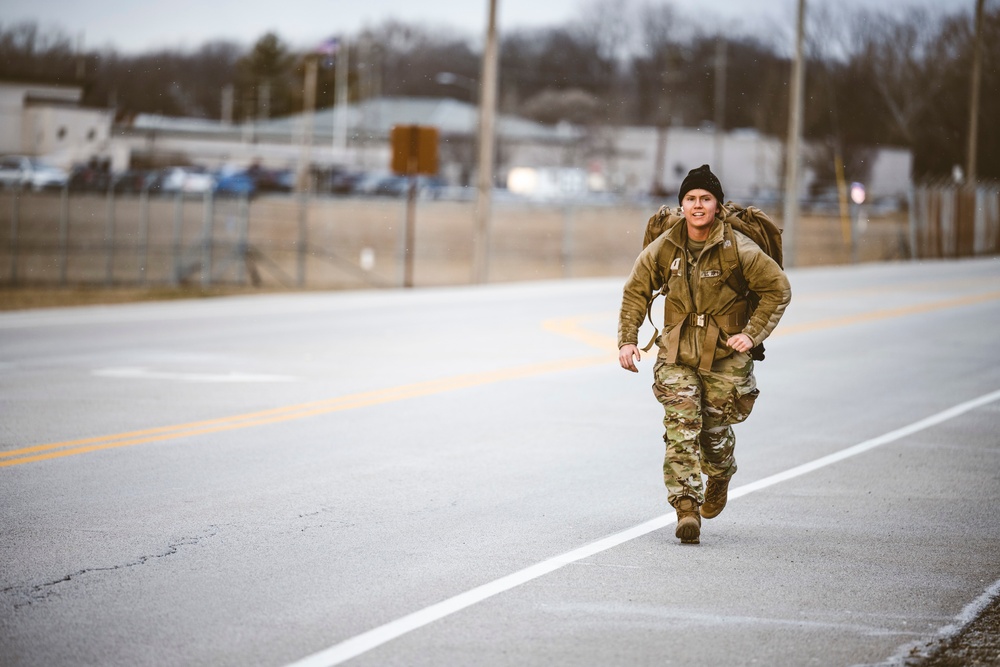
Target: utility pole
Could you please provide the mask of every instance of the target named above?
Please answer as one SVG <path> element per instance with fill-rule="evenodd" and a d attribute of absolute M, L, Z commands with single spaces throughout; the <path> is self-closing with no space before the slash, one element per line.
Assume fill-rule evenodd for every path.
<path fill-rule="evenodd" d="M 970 185 L 975 186 L 977 179 L 977 156 L 978 124 L 982 70 L 982 53 L 984 0 L 977 0 L 975 18 L 975 41 L 974 48 L 970 106 L 968 147 L 967 151 L 966 180 Z"/>
<path fill-rule="evenodd" d="M 258 88 L 257 119 L 267 121 L 270 117 L 270 110 L 271 86 L 270 81 L 265 80 L 261 82 Z"/>
<path fill-rule="evenodd" d="M 335 120 L 334 128 L 333 157 L 335 163 L 339 155 L 346 165 L 347 157 L 347 148 L 349 89 L 348 85 L 349 69 L 349 44 L 346 38 L 342 37 L 338 40 L 335 65 L 336 69 L 336 102 L 333 116 Z"/>
<path fill-rule="evenodd" d="M 234 102 L 235 90 L 233 84 L 228 84 L 222 87 L 221 100 L 221 119 L 222 123 L 229 125 L 233 123 L 234 113 Z"/>
<path fill-rule="evenodd" d="M 297 286 L 304 287 L 306 278 L 306 264 L 308 248 L 308 199 L 311 186 L 311 153 L 313 140 L 316 93 L 318 73 L 318 55 L 313 53 L 308 55 L 305 60 L 304 95 L 304 107 L 302 137 L 297 187 L 299 200 L 299 230 L 297 244 Z"/>
<path fill-rule="evenodd" d="M 490 252 L 490 224 L 492 199 L 495 132 L 495 115 L 497 91 L 497 71 L 498 49 L 496 29 L 496 16 L 497 0 L 489 0 L 489 11 L 481 72 L 481 80 L 478 138 L 478 191 L 476 209 L 476 226 L 474 244 L 474 261 L 475 283 L 488 283 L 488 267 Z"/>
<path fill-rule="evenodd" d="M 713 168 L 721 180 L 725 182 L 722 145 L 724 137 L 726 94 L 727 44 L 724 36 L 720 33 L 717 38 L 715 60 L 714 122 L 713 143 Z"/>
<path fill-rule="evenodd" d="M 798 0 L 798 12 L 795 57 L 792 73 L 788 130 L 786 145 L 783 226 L 783 245 L 784 265 L 790 267 L 795 265 L 795 229 L 799 212 L 798 200 L 799 148 L 801 136 L 804 90 L 804 65 L 803 54 L 804 32 L 804 20 L 806 8 L 806 0 Z"/>
<path fill-rule="evenodd" d="M 297 190 L 304 193 L 308 191 L 310 183 L 311 165 L 311 154 L 314 131 L 314 120 L 318 70 L 318 58 L 316 54 L 307 54 L 304 63 L 305 67 L 303 97 L 303 107 L 300 154 L 297 178 Z"/>

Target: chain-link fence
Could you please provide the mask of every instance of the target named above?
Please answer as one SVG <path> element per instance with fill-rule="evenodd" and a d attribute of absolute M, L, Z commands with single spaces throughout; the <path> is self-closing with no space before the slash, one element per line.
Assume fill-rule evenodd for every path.
<path fill-rule="evenodd" d="M 9 286 L 80 286 L 249 285 L 273 287 L 346 289 L 403 285 L 407 247 L 405 200 L 285 195 L 264 195 L 252 199 L 200 196 L 0 190 L 0 283 Z M 488 239 L 488 280 L 502 281 L 627 275 L 640 248 L 645 224 L 660 202 L 644 201 L 594 204 L 494 200 Z M 862 209 L 849 222 L 836 213 L 811 212 L 803 216 L 796 229 L 796 262 L 800 266 L 911 258 L 928 225 L 899 211 L 878 214 Z M 477 275 L 472 264 L 476 239 L 474 201 L 420 200 L 416 204 L 412 249 L 414 286 L 467 284 Z M 996 248 L 996 215 L 986 215 L 983 229 L 981 246 Z M 923 202 L 918 190 L 913 201 Z"/>
<path fill-rule="evenodd" d="M 91 285 L 118 286 L 191 284 L 203 286 L 245 284 L 285 287 L 340 288 L 402 285 L 407 242 L 405 201 L 397 199 L 357 199 L 276 195 L 252 199 L 172 196 L 14 192 L 0 192 L 0 214 L 7 213 L 7 241 L 0 250 L 0 270 L 7 285 Z M 643 207 L 592 207 L 544 206 L 497 202 L 490 232 L 489 279 L 500 280 L 619 274 L 628 270 L 637 252 L 647 212 Z M 414 284 L 421 285 L 469 283 L 473 278 L 474 203 L 462 201 L 418 201 L 415 211 L 413 244 Z"/>

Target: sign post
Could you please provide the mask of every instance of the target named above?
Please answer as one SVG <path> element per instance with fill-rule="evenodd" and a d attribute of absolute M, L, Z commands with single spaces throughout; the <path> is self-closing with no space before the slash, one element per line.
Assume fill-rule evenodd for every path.
<path fill-rule="evenodd" d="M 415 233 L 415 207 L 418 175 L 435 175 L 438 170 L 438 128 L 413 125 L 397 125 L 392 128 L 391 135 L 392 156 L 391 161 L 391 169 L 394 173 L 406 176 L 408 180 L 407 211 L 406 220 L 404 256 L 404 287 L 412 287 Z"/>

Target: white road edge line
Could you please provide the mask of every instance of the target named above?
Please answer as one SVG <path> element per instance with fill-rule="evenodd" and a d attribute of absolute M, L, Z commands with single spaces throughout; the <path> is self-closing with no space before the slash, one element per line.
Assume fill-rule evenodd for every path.
<path fill-rule="evenodd" d="M 573 563 L 670 525 L 676 520 L 672 514 L 666 514 L 564 554 L 546 560 L 501 578 L 462 593 L 345 640 L 333 646 L 290 664 L 285 667 L 334 667 L 424 626 Z M 816 460 L 731 490 L 728 498 L 734 499 L 814 471 L 937 425 L 1000 399 L 1000 389 L 885 434 Z"/>
<path fill-rule="evenodd" d="M 115 367 L 94 370 L 90 373 L 96 377 L 121 379 L 160 380 L 199 383 L 251 383 L 292 382 L 300 379 L 294 376 L 270 374 L 244 373 L 232 371 L 224 373 L 177 372 L 152 370 L 145 367 Z"/>
<path fill-rule="evenodd" d="M 953 622 L 939 629 L 936 635 L 928 640 L 918 640 L 901 646 L 895 655 L 884 661 L 868 667 L 904 667 L 909 663 L 927 657 L 942 644 L 961 632 L 978 617 L 981 612 L 996 598 L 1000 595 L 1000 579 L 985 590 L 977 599 L 965 606 Z"/>

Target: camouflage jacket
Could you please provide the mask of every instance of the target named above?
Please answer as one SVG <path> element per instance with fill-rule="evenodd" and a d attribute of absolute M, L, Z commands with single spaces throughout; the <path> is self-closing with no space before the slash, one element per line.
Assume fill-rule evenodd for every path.
<path fill-rule="evenodd" d="M 774 330 L 791 299 L 791 289 L 787 277 L 778 264 L 745 235 L 733 230 L 738 259 L 748 287 L 759 295 L 761 301 L 751 315 L 745 297 L 728 284 L 722 254 L 722 245 L 725 241 L 723 218 L 717 216 L 699 259 L 687 251 L 687 230 L 683 219 L 662 234 L 641 252 L 624 287 L 618 327 L 618 345 L 637 344 L 638 330 L 646 316 L 650 301 L 661 291 L 664 295 L 664 327 L 657 341 L 662 357 L 672 346 L 676 362 L 695 367 L 710 367 L 713 360 L 727 357 L 734 351 L 725 344 L 728 337 L 737 333 L 747 334 L 757 346 Z M 704 340 L 712 334 L 716 340 Z"/>

